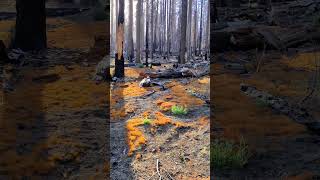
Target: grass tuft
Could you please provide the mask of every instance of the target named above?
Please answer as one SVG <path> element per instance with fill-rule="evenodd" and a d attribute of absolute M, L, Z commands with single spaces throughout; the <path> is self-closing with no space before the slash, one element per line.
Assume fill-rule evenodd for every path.
<path fill-rule="evenodd" d="M 171 112 L 175 115 L 186 115 L 188 113 L 188 109 L 182 106 L 179 106 L 175 105 L 171 107 Z"/>
<path fill-rule="evenodd" d="M 147 118 L 146 117 L 143 121 L 143 124 L 146 125 L 150 125 L 152 122 L 152 120 Z"/>
<path fill-rule="evenodd" d="M 220 140 L 216 140 L 213 144 L 211 148 L 211 155 L 210 159 L 212 164 L 215 169 L 236 168 L 241 168 L 245 166 L 248 162 L 249 156 L 248 147 L 244 141 L 245 140 L 241 139 L 240 143 L 237 145 L 231 142 Z"/>

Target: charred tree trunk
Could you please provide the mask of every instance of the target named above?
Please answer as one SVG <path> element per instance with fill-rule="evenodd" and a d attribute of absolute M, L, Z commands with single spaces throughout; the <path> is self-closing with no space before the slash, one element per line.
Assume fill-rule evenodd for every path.
<path fill-rule="evenodd" d="M 141 9 L 142 3 L 141 5 L 141 0 L 138 0 L 137 6 L 136 21 L 136 63 L 140 63 L 141 61 L 141 40 L 140 42 L 141 38 L 141 20 L 140 20 L 142 8 Z"/>
<path fill-rule="evenodd" d="M 181 21 L 181 33 L 180 48 L 179 59 L 179 63 L 184 64 L 185 62 L 186 43 L 186 34 L 187 16 L 188 2 L 185 0 L 183 0 L 182 3 Z"/>
<path fill-rule="evenodd" d="M 13 44 L 14 48 L 19 48 L 26 51 L 33 50 L 39 50 L 47 48 L 46 25 L 46 19 L 45 0 L 34 0 L 30 1 L 22 0 L 16 0 L 16 9 L 17 13 L 16 24 L 15 40 Z"/>
<path fill-rule="evenodd" d="M 124 58 L 123 54 L 124 40 L 124 0 L 119 0 L 119 10 L 117 28 L 117 32 L 116 36 L 117 40 L 117 52 L 115 58 L 115 77 L 122 78 L 120 77 L 124 77 Z"/>
<path fill-rule="evenodd" d="M 148 39 L 149 41 L 149 35 L 148 37 L 149 33 L 149 22 L 148 18 L 149 4 L 149 0 L 147 0 L 146 9 L 146 38 L 145 36 L 146 44 L 146 50 L 145 54 L 146 56 L 146 60 L 145 64 L 146 62 L 146 67 L 148 67 L 148 58 L 149 44 Z"/>
<path fill-rule="evenodd" d="M 128 44 L 129 48 L 128 47 L 129 55 L 129 61 L 131 62 L 134 56 L 134 51 L 133 34 L 133 0 L 129 0 L 129 20 L 128 24 L 129 22 L 128 32 L 129 40 Z"/>

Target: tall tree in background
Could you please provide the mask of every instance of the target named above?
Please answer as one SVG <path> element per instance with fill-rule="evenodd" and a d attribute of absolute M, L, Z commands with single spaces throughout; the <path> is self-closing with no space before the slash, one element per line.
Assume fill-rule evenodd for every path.
<path fill-rule="evenodd" d="M 132 60 L 134 57 L 134 51 L 133 34 L 133 0 L 129 0 L 129 12 L 128 29 L 128 49 L 129 57 L 129 61 L 133 61 Z"/>
<path fill-rule="evenodd" d="M 170 9 L 172 1 L 173 0 L 168 0 L 167 5 L 167 14 L 166 12 L 167 18 L 167 59 L 169 59 L 170 53 L 170 45 L 171 31 L 170 32 L 171 28 L 170 30 L 171 26 L 170 28 L 171 23 L 170 22 L 171 18 L 170 13 Z"/>
<path fill-rule="evenodd" d="M 124 0 L 119 0 L 118 20 L 117 25 L 116 37 L 117 41 L 117 52 L 115 56 L 115 77 L 122 78 L 120 77 L 124 77 L 124 58 L 123 54 L 124 44 Z"/>
<path fill-rule="evenodd" d="M 200 15 L 200 26 L 199 39 L 198 46 L 197 55 L 201 54 L 202 37 L 203 27 L 203 0 L 201 0 Z"/>
<path fill-rule="evenodd" d="M 151 40 L 151 50 L 150 54 L 152 60 L 153 58 L 153 53 L 154 47 L 153 49 L 154 37 L 154 2 L 155 1 L 151 0 L 151 24 L 150 22 L 151 30 L 151 34 L 150 32 Z"/>
<path fill-rule="evenodd" d="M 34 0 L 30 1 L 22 0 L 16 0 L 16 9 L 17 13 L 16 24 L 15 40 L 13 44 L 14 48 L 19 48 L 26 51 L 31 50 L 39 50 L 47 48 L 46 25 L 46 19 L 45 0 Z"/>
<path fill-rule="evenodd" d="M 198 6 L 197 8 L 198 4 L 196 0 L 195 2 L 195 11 L 193 23 L 194 23 L 193 28 L 193 35 L 192 33 L 193 41 L 192 50 L 195 54 L 196 55 L 197 35 L 197 25 L 198 19 L 197 15 L 198 11 Z"/>
<path fill-rule="evenodd" d="M 184 64 L 185 62 L 186 44 L 186 36 L 187 14 L 188 4 L 187 0 L 183 0 L 182 3 L 181 19 L 181 35 L 180 44 L 179 59 L 179 63 Z"/>
<path fill-rule="evenodd" d="M 176 36 L 174 36 L 175 34 L 174 28 L 175 26 L 175 9 L 176 5 L 175 7 L 176 2 L 175 0 L 171 0 L 170 16 L 170 31 L 171 33 L 169 41 L 170 41 L 169 46 L 170 53 L 171 53 L 172 47 L 172 42 L 175 42 L 171 40 L 175 38 L 171 38 Z"/>
<path fill-rule="evenodd" d="M 146 35 L 145 39 L 146 43 L 146 47 L 145 52 L 146 56 L 146 60 L 145 64 L 146 62 L 146 67 L 148 67 L 148 59 L 149 43 L 149 38 L 148 40 L 149 34 L 149 19 L 148 21 L 149 17 L 148 19 L 149 15 L 148 16 L 149 12 L 149 0 L 147 0 L 146 7 Z"/>
<path fill-rule="evenodd" d="M 142 5 L 141 1 L 143 0 L 138 0 L 137 4 L 136 19 L 136 63 L 140 63 L 141 61 L 141 35 L 140 37 L 141 33 L 141 19 L 140 21 L 141 17 L 142 9 L 141 7 Z"/>
<path fill-rule="evenodd" d="M 210 6 L 211 8 L 210 4 L 210 0 L 207 0 L 207 9 L 208 7 L 207 12 L 207 25 L 206 36 L 207 34 L 206 41 L 206 58 L 208 61 L 208 59 L 210 55 L 210 44 L 209 46 L 210 42 Z"/>
<path fill-rule="evenodd" d="M 192 0 L 188 0 L 188 22 L 187 37 L 187 46 L 188 58 L 191 58 L 192 56 L 192 13 L 193 15 L 192 10 L 192 6 L 193 2 Z"/>

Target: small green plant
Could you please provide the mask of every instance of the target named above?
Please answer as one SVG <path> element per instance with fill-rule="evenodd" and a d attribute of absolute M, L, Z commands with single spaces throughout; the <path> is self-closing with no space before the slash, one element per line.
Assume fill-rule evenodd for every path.
<path fill-rule="evenodd" d="M 152 120 L 147 118 L 146 117 L 143 121 L 143 124 L 146 125 L 150 125 L 152 122 Z"/>
<path fill-rule="evenodd" d="M 186 115 L 188 113 L 188 109 L 183 106 L 179 106 L 175 105 L 171 107 L 171 112 L 175 115 Z"/>
<path fill-rule="evenodd" d="M 213 144 L 211 148 L 211 157 L 210 157 L 213 167 L 218 169 L 231 168 L 241 168 L 248 163 L 249 155 L 248 147 L 243 139 L 242 138 L 240 142 L 237 146 L 235 143 L 223 140 L 216 140 Z"/>

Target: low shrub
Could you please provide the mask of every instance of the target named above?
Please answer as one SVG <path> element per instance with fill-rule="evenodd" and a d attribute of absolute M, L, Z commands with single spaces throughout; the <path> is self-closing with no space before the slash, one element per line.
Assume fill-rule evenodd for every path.
<path fill-rule="evenodd" d="M 186 108 L 182 106 L 179 106 L 175 105 L 171 107 L 171 112 L 175 115 L 186 115 L 188 112 L 187 108 Z"/>
<path fill-rule="evenodd" d="M 213 167 L 217 169 L 230 168 L 241 168 L 247 164 L 248 163 L 249 155 L 248 147 L 244 141 L 243 138 L 238 145 L 234 143 L 223 140 L 216 140 L 213 144 L 211 148 L 211 157 L 210 157 Z"/>

